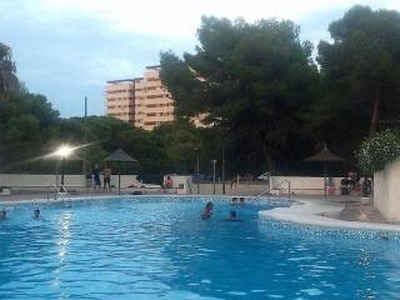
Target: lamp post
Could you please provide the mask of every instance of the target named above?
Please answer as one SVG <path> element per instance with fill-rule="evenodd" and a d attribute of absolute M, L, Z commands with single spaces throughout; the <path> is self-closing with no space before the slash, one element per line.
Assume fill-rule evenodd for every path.
<path fill-rule="evenodd" d="M 194 150 L 196 154 L 196 166 L 195 171 L 196 175 L 197 187 L 197 194 L 200 194 L 200 190 L 199 177 L 200 179 L 199 170 L 200 165 L 199 162 L 199 150 L 200 149 L 196 148 Z"/>
<path fill-rule="evenodd" d="M 84 100 L 84 145 L 87 145 L 88 136 L 87 119 L 87 98 L 85 95 Z M 85 181 L 87 178 L 87 147 L 85 147 L 84 150 L 83 170 L 83 172 L 85 176 Z"/>
<path fill-rule="evenodd" d="M 60 192 L 65 192 L 65 184 L 64 180 L 65 168 L 65 161 L 72 152 L 74 150 L 68 145 L 61 145 L 56 152 L 56 156 L 57 154 L 61 159 L 61 177 L 60 188 Z"/>
<path fill-rule="evenodd" d="M 213 193 L 215 196 L 216 192 L 216 166 L 217 160 L 215 159 L 211 161 L 213 165 Z"/>

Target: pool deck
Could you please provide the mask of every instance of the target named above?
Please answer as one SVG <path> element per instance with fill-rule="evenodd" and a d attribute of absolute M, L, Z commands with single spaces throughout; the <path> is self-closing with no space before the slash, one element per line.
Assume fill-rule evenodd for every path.
<path fill-rule="evenodd" d="M 361 196 L 330 196 L 326 198 L 318 196 L 311 196 L 304 195 L 291 197 L 299 203 L 288 207 L 284 207 L 262 212 L 259 215 L 273 219 L 287 221 L 295 223 L 335 228 L 376 230 L 400 232 L 400 224 L 389 223 L 385 221 L 383 217 L 373 208 L 372 204 L 361 204 Z"/>
<path fill-rule="evenodd" d="M 310 195 L 292 195 L 291 199 L 295 200 L 297 203 L 289 207 L 278 208 L 271 210 L 261 212 L 260 215 L 271 219 L 287 221 L 302 224 L 339 228 L 379 230 L 400 232 L 400 224 L 394 224 L 386 222 L 374 209 L 371 204 L 362 204 L 360 196 L 351 195 L 341 196 L 329 196 L 326 198 L 320 196 Z M 36 202 L 59 201 L 63 199 L 60 196 L 57 201 L 52 198 L 48 199 L 48 193 L 20 193 L 7 196 L 0 195 L 0 205 L 5 206 L 15 204 Z M 79 193 L 69 195 L 68 200 L 77 200 L 86 198 L 95 199 L 99 199 L 112 196 L 117 196 L 116 192 L 103 191 L 95 192 L 91 191 L 79 191 Z M 283 197 L 273 197 L 279 199 Z"/>

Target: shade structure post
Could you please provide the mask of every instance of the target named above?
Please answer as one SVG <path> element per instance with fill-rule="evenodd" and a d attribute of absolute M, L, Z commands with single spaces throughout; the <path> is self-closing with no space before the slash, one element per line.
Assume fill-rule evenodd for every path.
<path fill-rule="evenodd" d="M 115 151 L 110 155 L 110 156 L 103 160 L 105 161 L 112 162 L 116 162 L 118 167 L 118 195 L 120 195 L 121 191 L 121 164 L 123 163 L 132 162 L 130 163 L 137 162 L 139 161 L 135 159 L 128 155 L 124 150 L 120 149 L 119 149 Z"/>
<path fill-rule="evenodd" d="M 304 161 L 309 162 L 322 162 L 323 164 L 323 176 L 324 184 L 323 182 L 324 195 L 325 199 L 327 197 L 327 193 L 326 191 L 327 185 L 326 181 L 327 175 L 327 163 L 330 162 L 337 162 L 344 161 L 344 159 L 334 154 L 328 150 L 326 143 L 325 142 L 324 148 L 319 152 L 312 156 L 305 159 L 304 160 Z"/>
<path fill-rule="evenodd" d="M 118 195 L 120 195 L 121 185 L 121 179 L 120 170 L 118 173 Z"/>
<path fill-rule="evenodd" d="M 195 151 L 196 159 L 195 170 L 196 178 L 197 190 L 197 194 L 200 194 L 200 169 L 199 151 L 198 147 L 193 150 Z"/>

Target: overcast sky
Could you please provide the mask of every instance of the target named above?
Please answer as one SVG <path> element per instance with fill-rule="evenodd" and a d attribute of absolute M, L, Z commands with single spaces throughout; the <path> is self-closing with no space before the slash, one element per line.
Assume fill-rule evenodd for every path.
<path fill-rule="evenodd" d="M 0 41 L 11 47 L 17 66 L 17 74 L 31 92 L 45 95 L 62 117 L 84 116 L 84 97 L 88 96 L 88 115 L 103 115 L 105 110 L 104 88 L 107 80 L 141 77 L 146 66 L 159 64 L 159 52 L 171 50 L 180 55 L 184 52 L 192 52 L 197 42 L 196 31 L 200 24 L 202 15 L 221 17 L 226 17 L 232 20 L 240 16 L 249 22 L 264 18 L 289 19 L 301 26 L 301 40 L 311 40 L 316 46 L 320 40 L 329 40 L 329 34 L 327 30 L 329 23 L 338 19 L 355 4 L 367 5 L 374 9 L 382 8 L 400 10 L 400 0 L 206 0 L 134 1 L 130 0 L 0 0 Z"/>

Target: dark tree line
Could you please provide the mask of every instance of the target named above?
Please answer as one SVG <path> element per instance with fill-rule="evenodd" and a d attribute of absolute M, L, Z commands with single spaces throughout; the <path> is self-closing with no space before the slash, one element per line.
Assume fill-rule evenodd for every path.
<path fill-rule="evenodd" d="M 204 16 L 198 34 L 199 43 L 194 53 L 185 53 L 181 59 L 170 51 L 161 53 L 161 78 L 176 102 L 176 121 L 159 127 L 150 132 L 135 128 L 124 122 L 104 117 L 95 117 L 62 119 L 44 96 L 31 94 L 20 87 L 9 47 L 0 43 L 0 172 L 37 172 L 52 171 L 55 163 L 32 159 L 53 151 L 60 143 L 68 142 L 74 145 L 90 142 L 90 146 L 77 155 L 86 156 L 88 167 L 101 161 L 116 149 L 122 148 L 140 162 L 126 167 L 125 172 L 144 174 L 161 174 L 172 172 L 187 174 L 194 173 L 196 160 L 199 155 L 201 173 L 211 173 L 211 160 L 216 159 L 220 170 L 222 154 L 225 156 L 227 177 L 240 173 L 261 173 L 267 170 L 288 174 L 309 174 L 311 167 L 302 160 L 320 149 L 324 143 L 350 163 L 362 139 L 388 124 L 399 125 L 395 121 L 400 114 L 400 68 L 400 14 L 395 11 L 380 10 L 374 11 L 367 7 L 355 6 L 329 27 L 333 42 L 321 41 L 318 46 L 317 66 L 312 57 L 312 44 L 299 39 L 300 28 L 291 21 L 263 20 L 250 24 L 241 19 L 234 21 Z M 207 128 L 195 128 L 189 121 L 190 117 L 206 113 Z M 70 163 L 71 172 L 82 172 L 81 165 Z"/>

